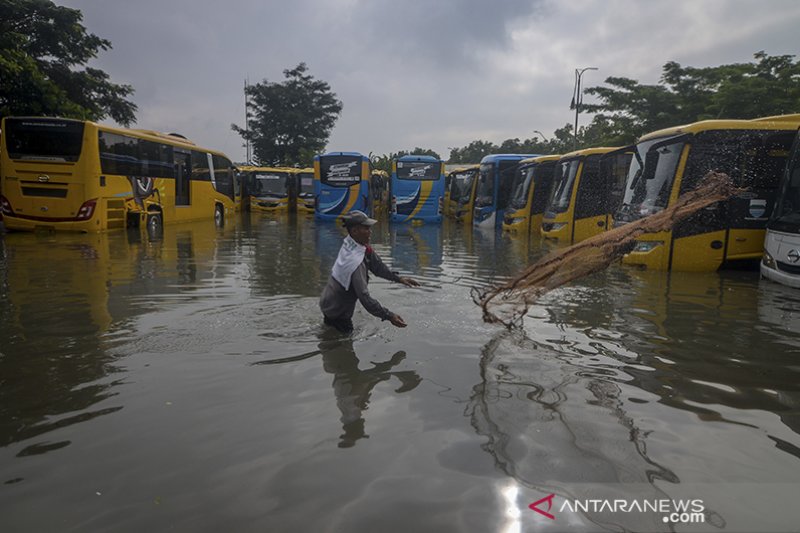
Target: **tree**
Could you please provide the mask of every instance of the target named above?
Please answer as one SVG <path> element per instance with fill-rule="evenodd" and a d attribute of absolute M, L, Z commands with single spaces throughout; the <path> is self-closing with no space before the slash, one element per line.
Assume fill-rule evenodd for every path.
<path fill-rule="evenodd" d="M 83 17 L 79 10 L 58 6 L 47 0 L 0 0 L 0 117 L 11 115 L 39 115 L 98 120 L 110 117 L 120 124 L 127 126 L 135 122 L 136 105 L 127 99 L 133 92 L 132 86 L 112 83 L 104 71 L 93 68 L 79 69 L 90 59 L 97 57 L 99 51 L 111 49 L 110 42 L 87 32 L 81 22 Z"/>
<path fill-rule="evenodd" d="M 253 145 L 255 162 L 262 165 L 275 166 L 311 166 L 313 155 L 323 151 L 333 128 L 343 108 L 342 103 L 331 90 L 330 85 L 307 74 L 308 68 L 305 63 L 300 63 L 296 68 L 283 71 L 286 80 L 280 83 L 266 81 L 245 88 L 248 98 L 247 109 L 249 124 L 248 131 L 232 123 L 232 129 Z"/>
<path fill-rule="evenodd" d="M 472 142 L 462 148 L 450 148 L 449 163 L 479 163 L 484 156 L 494 153 L 498 153 L 498 147 L 489 141 L 477 140 Z"/>
<path fill-rule="evenodd" d="M 589 128 L 595 136 L 612 144 L 628 143 L 649 132 L 706 119 L 749 119 L 766 116 L 800 112 L 800 62 L 794 61 L 792 55 L 770 56 L 762 51 L 754 54 L 755 62 L 730 64 L 704 68 L 684 67 L 675 62 L 665 63 L 659 84 L 643 85 L 632 79 L 621 77 L 608 77 L 605 82 L 611 87 L 590 87 L 585 92 L 599 97 L 600 103 L 583 107 L 586 111 L 598 113 Z"/>

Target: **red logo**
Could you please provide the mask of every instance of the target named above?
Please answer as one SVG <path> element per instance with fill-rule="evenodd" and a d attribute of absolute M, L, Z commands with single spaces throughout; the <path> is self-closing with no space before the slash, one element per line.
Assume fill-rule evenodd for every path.
<path fill-rule="evenodd" d="M 556 494 L 550 494 L 550 495 L 530 504 L 529 508 L 536 512 L 537 512 L 550 519 L 555 521 L 555 516 L 549 513 L 552 508 L 552 501 L 555 495 Z M 547 502 L 547 512 L 537 507 L 544 502 Z"/>

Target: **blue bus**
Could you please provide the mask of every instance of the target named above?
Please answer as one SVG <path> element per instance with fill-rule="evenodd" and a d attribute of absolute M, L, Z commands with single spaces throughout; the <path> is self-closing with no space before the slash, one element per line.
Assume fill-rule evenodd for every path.
<path fill-rule="evenodd" d="M 409 222 L 416 221 L 437 223 L 441 222 L 445 189 L 444 161 L 431 156 L 415 155 L 407 155 L 392 162 L 391 191 L 391 222 Z"/>
<path fill-rule="evenodd" d="M 511 200 L 516 168 L 521 160 L 538 156 L 538 154 L 495 154 L 485 156 L 480 162 L 480 171 L 476 188 L 473 216 L 473 225 L 477 227 L 501 227 L 506 210 Z"/>
<path fill-rule="evenodd" d="M 332 152 L 314 157 L 314 179 L 315 219 L 321 220 L 335 221 L 353 210 L 360 210 L 370 216 L 372 215 L 372 202 L 369 187 L 369 178 L 370 174 L 369 159 L 365 156 L 356 152 Z"/>

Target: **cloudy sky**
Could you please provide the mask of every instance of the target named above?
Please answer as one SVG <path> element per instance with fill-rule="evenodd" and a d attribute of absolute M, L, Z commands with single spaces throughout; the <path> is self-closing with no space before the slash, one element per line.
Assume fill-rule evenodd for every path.
<path fill-rule="evenodd" d="M 476 138 L 499 143 L 508 138 L 530 138 L 536 129 L 547 135 L 575 118 L 569 108 L 576 68 L 598 67 L 583 76 L 584 86 L 600 85 L 607 76 L 624 76 L 655 84 L 667 60 L 698 67 L 751 61 L 753 53 L 762 49 L 771 55 L 799 53 L 800 2 L 793 0 L 672 0 L 668 2 L 621 0 L 280 0 L 54 0 L 59 4 L 82 10 L 87 30 L 111 41 L 113 46 L 91 64 L 107 71 L 115 82 L 133 85 L 139 127 L 180 132 L 202 145 L 223 151 L 236 161 L 245 160 L 242 140 L 230 129 L 230 123 L 244 124 L 243 81 L 283 81 L 283 71 L 305 61 L 314 77 L 327 81 L 344 105 L 327 150 L 384 153 L 418 147 L 431 148 L 447 158 L 451 147 L 462 147 Z M 583 125 L 591 116 L 581 115 Z"/>

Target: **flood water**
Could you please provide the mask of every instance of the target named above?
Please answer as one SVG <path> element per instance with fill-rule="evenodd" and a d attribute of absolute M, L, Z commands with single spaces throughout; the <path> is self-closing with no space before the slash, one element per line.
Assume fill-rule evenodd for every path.
<path fill-rule="evenodd" d="M 375 226 L 373 246 L 390 267 L 423 283 L 416 290 L 372 278 L 371 294 L 410 324 L 401 330 L 357 308 L 354 334 L 344 337 L 323 326 L 317 302 L 343 238 L 342 229 L 308 219 L 274 218 L 252 214 L 218 231 L 208 222 L 169 226 L 155 243 L 138 234 L 76 235 L 6 234 L 0 238 L 0 531 L 490 531 L 800 531 L 800 335 L 800 291 L 759 280 L 757 271 L 704 274 L 645 272 L 618 265 L 552 292 L 532 307 L 521 331 L 509 331 L 483 323 L 469 289 L 509 278 L 548 248 L 537 240 L 476 232 L 456 226 Z M 664 512 L 563 508 L 565 501 L 684 500 L 702 509 L 694 523 L 669 522 Z"/>

